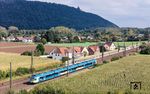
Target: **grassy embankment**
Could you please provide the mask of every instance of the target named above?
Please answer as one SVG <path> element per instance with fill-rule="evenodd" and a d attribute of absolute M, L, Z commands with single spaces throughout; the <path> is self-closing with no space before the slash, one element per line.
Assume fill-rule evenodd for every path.
<path fill-rule="evenodd" d="M 136 55 L 138 56 L 134 56 L 126 57 L 121 59 L 95 68 L 83 73 L 79 73 L 78 75 L 71 76 L 67 78 L 67 77 L 65 78 L 52 81 L 51 81 L 45 85 L 46 84 L 42 84 L 38 86 L 35 90 L 42 90 L 45 86 L 49 86 L 54 88 L 63 90 L 67 94 L 105 94 L 109 91 L 111 92 L 115 91 L 116 93 L 114 94 L 124 94 L 121 92 L 128 91 L 130 88 L 130 82 L 139 81 L 143 82 L 142 83 L 142 89 L 139 91 L 132 91 L 136 94 L 140 92 L 142 93 L 140 94 L 150 94 L 150 79 L 149 81 L 150 75 L 150 57 L 146 55 Z"/>

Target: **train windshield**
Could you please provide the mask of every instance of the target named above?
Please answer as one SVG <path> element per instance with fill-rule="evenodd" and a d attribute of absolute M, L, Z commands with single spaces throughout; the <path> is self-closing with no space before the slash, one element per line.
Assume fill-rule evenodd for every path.
<path fill-rule="evenodd" d="M 32 75 L 30 79 L 32 80 L 36 80 L 36 79 L 35 75 Z"/>

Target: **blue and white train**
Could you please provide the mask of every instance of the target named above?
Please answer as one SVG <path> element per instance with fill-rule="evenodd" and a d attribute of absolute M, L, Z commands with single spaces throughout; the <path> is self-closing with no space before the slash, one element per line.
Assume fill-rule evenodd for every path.
<path fill-rule="evenodd" d="M 80 63 L 75 64 L 67 66 L 67 67 L 60 68 L 46 72 L 38 74 L 36 74 L 32 75 L 32 76 L 29 81 L 30 83 L 34 84 L 45 81 L 59 77 L 63 75 L 66 75 L 68 73 L 72 73 L 82 69 L 88 68 L 94 66 L 96 63 L 96 59 L 92 59 L 90 60 L 84 61 Z"/>

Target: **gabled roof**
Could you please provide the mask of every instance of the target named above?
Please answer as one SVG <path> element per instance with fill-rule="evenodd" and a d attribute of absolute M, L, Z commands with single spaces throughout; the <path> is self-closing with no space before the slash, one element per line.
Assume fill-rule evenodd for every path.
<path fill-rule="evenodd" d="M 23 37 L 16 37 L 17 40 L 23 40 Z"/>
<path fill-rule="evenodd" d="M 33 40 L 33 37 L 24 37 L 24 39 L 29 40 Z"/>
<path fill-rule="evenodd" d="M 110 47 L 112 44 L 112 42 L 107 42 L 103 45 L 106 45 Z"/>
<path fill-rule="evenodd" d="M 54 50 L 56 47 L 47 45 L 45 45 L 45 52 L 48 53 Z"/>
<path fill-rule="evenodd" d="M 58 53 L 64 55 L 69 52 L 68 48 L 64 47 L 56 47 L 55 49 L 55 53 Z"/>
<path fill-rule="evenodd" d="M 31 37 L 16 37 L 17 40 L 33 40 L 35 38 Z"/>
<path fill-rule="evenodd" d="M 74 47 L 74 49 L 77 53 L 81 53 L 83 49 L 83 47 Z"/>
<path fill-rule="evenodd" d="M 89 46 L 88 49 L 90 49 L 94 52 L 95 52 L 100 48 L 98 46 L 94 45 L 93 46 Z"/>

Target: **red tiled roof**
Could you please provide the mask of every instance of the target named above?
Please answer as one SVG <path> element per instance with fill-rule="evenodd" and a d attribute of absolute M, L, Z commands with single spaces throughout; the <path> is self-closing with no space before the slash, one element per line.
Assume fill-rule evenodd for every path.
<path fill-rule="evenodd" d="M 74 49 L 77 53 L 81 53 L 83 49 L 83 47 L 74 47 Z"/>
<path fill-rule="evenodd" d="M 21 40 L 23 40 L 23 37 L 16 37 L 16 39 Z"/>
<path fill-rule="evenodd" d="M 92 51 L 96 52 L 97 50 L 98 48 L 99 50 L 99 47 L 95 45 L 93 46 L 89 46 L 88 49 L 89 47 Z"/>
<path fill-rule="evenodd" d="M 33 40 L 33 37 L 25 37 L 22 39 Z"/>
<path fill-rule="evenodd" d="M 68 48 L 64 47 L 58 47 L 54 48 L 57 50 L 55 50 L 57 54 L 58 53 L 64 55 L 67 53 L 68 53 Z"/>
<path fill-rule="evenodd" d="M 45 48 L 45 52 L 48 53 L 49 53 L 57 47 L 51 46 L 46 45 Z"/>
<path fill-rule="evenodd" d="M 110 47 L 112 44 L 112 42 L 107 42 L 103 45 L 106 45 Z"/>

